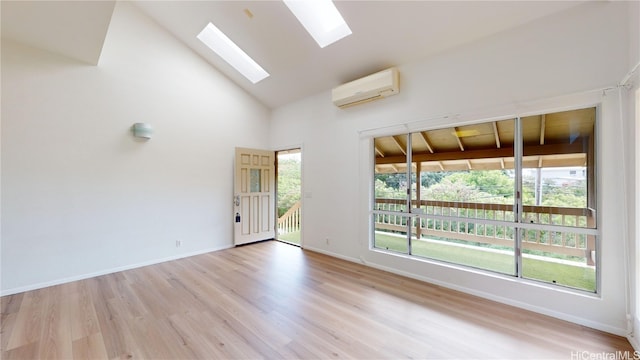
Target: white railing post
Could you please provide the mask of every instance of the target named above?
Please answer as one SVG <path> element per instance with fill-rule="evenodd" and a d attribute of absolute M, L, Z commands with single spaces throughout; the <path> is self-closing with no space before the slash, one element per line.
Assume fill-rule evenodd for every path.
<path fill-rule="evenodd" d="M 298 231 L 300 231 L 301 205 L 301 201 L 298 201 L 292 205 L 282 216 L 278 218 L 278 233 L 283 234 Z"/>

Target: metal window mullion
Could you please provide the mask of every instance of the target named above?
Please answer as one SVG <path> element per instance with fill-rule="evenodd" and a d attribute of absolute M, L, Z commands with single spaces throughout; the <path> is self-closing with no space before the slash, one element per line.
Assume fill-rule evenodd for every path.
<path fill-rule="evenodd" d="M 515 118 L 514 151 L 514 160 L 515 180 L 514 189 L 516 193 L 514 205 L 514 219 L 515 225 L 514 240 L 515 248 L 514 250 L 516 258 L 515 265 L 515 273 L 517 277 L 522 278 L 522 235 L 525 230 L 518 225 L 522 223 L 523 207 L 522 184 L 522 167 L 523 151 L 522 128 L 521 118 L 519 116 Z"/>
<path fill-rule="evenodd" d="M 407 218 L 407 245 L 408 255 L 412 255 L 412 240 L 411 242 L 413 221 L 415 219 L 411 216 L 412 210 L 412 201 L 411 203 L 412 195 L 412 144 L 411 133 L 408 133 L 406 143 L 406 163 L 407 167 L 406 171 L 407 181 L 407 207 L 406 207 L 408 215 Z"/>

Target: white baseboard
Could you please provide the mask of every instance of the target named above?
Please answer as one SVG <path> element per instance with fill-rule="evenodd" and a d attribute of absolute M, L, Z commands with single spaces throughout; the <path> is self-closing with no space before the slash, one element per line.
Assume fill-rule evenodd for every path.
<path fill-rule="evenodd" d="M 538 313 L 574 323 L 616 335 L 626 337 L 628 336 L 628 330 L 623 328 L 619 328 L 598 322 L 545 308 L 503 297 L 490 293 L 480 291 L 455 284 L 442 281 L 428 277 L 407 272 L 366 261 L 333 253 L 323 249 L 305 247 L 305 249 L 341 259 L 349 261 L 410 278 L 422 281 L 483 298 Z M 633 346 L 637 349 L 636 345 Z"/>
<path fill-rule="evenodd" d="M 3 290 L 0 292 L 0 296 L 5 296 L 48 287 L 95 277 L 114 273 L 156 264 L 179 259 L 226 249 L 233 247 L 233 245 L 221 247 L 204 249 L 188 253 L 184 253 L 169 257 L 151 260 L 139 263 L 122 266 L 85 274 L 39 283 L 29 285 L 25 286 Z"/>
<path fill-rule="evenodd" d="M 319 253 L 347 261 L 365 264 L 362 262 L 358 259 L 331 252 L 326 250 L 313 247 L 306 247 L 306 246 L 302 249 L 307 250 Z"/>

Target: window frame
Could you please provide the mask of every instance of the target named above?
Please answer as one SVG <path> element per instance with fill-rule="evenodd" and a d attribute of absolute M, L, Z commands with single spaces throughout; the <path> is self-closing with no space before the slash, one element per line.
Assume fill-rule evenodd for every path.
<path fill-rule="evenodd" d="M 517 116 L 509 116 L 429 127 L 411 129 L 407 126 L 402 133 L 382 134 L 377 134 L 370 139 L 373 146 L 372 167 L 371 198 L 369 212 L 370 225 L 369 248 L 371 250 L 405 256 L 409 258 L 443 263 L 443 261 L 412 254 L 412 237 L 411 228 L 408 224 L 417 221 L 439 220 L 444 221 L 455 221 L 464 220 L 478 224 L 498 226 L 512 226 L 514 230 L 514 275 L 498 273 L 499 274 L 524 281 L 547 285 L 555 289 L 560 289 L 598 295 L 601 290 L 601 272 L 600 249 L 601 238 L 599 222 L 601 221 L 598 211 L 594 211 L 595 224 L 592 228 L 587 227 L 543 224 L 525 222 L 523 208 L 522 190 L 523 178 L 522 169 L 524 144 L 522 129 L 522 118 L 528 116 L 543 115 L 554 113 L 554 111 L 546 111 Z M 376 198 L 374 186 L 376 173 L 375 169 L 376 159 L 375 138 L 386 136 L 407 136 L 406 155 L 407 169 L 405 178 L 410 179 L 416 174 L 412 170 L 412 155 L 411 138 L 414 133 L 429 131 L 510 119 L 514 120 L 514 166 L 515 180 L 514 215 L 515 221 L 511 222 L 486 219 L 457 217 L 449 215 L 425 214 L 420 209 L 416 212 L 412 205 L 413 192 L 410 185 L 407 190 L 405 211 L 399 212 L 375 210 Z M 523 233 L 529 230 L 577 234 L 594 237 L 595 245 L 594 264 L 595 290 L 578 288 L 523 276 Z M 407 253 L 376 247 L 376 215 L 391 216 L 402 216 L 407 218 Z M 595 104 L 555 110 L 559 112 L 594 108 L 593 138 L 592 142 L 593 152 L 591 162 L 583 171 L 588 173 L 591 166 L 593 194 L 596 209 L 600 208 L 600 195 L 598 189 L 598 160 L 600 156 L 599 143 L 601 116 L 600 104 Z M 472 270 L 488 271 L 492 274 L 497 274 L 492 270 L 479 268 L 463 264 L 444 261 L 444 263 Z M 421 182 L 419 178 L 416 182 L 420 187 Z M 587 202 L 585 209 L 589 206 Z"/>

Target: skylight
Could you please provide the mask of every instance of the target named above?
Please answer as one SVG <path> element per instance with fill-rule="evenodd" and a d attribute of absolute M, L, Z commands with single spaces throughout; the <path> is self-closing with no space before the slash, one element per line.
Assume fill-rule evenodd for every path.
<path fill-rule="evenodd" d="M 283 0 L 285 4 L 319 45 L 321 49 L 351 34 L 352 32 L 331 0 Z"/>
<path fill-rule="evenodd" d="M 201 41 L 248 79 L 254 84 L 266 78 L 270 75 L 257 63 L 212 23 L 209 23 L 200 33 L 197 38 Z"/>

